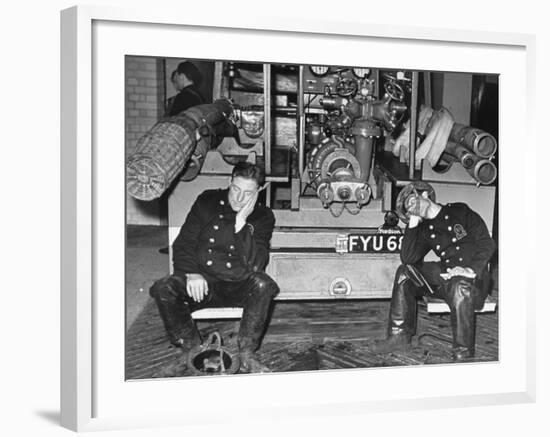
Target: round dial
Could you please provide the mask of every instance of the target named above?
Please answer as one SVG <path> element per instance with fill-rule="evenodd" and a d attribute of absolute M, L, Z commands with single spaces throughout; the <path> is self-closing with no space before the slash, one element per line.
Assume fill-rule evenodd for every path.
<path fill-rule="evenodd" d="M 353 68 L 352 70 L 354 75 L 359 78 L 362 78 L 368 76 L 370 72 L 370 69 L 368 68 Z"/>
<path fill-rule="evenodd" d="M 317 76 L 323 76 L 327 74 L 329 72 L 330 68 L 331 67 L 325 66 L 310 66 L 309 68 L 312 73 Z"/>

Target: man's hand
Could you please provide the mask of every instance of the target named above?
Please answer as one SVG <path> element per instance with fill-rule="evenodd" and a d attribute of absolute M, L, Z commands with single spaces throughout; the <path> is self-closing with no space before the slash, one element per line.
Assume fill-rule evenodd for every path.
<path fill-rule="evenodd" d="M 257 201 L 259 192 L 256 192 L 241 209 L 236 215 L 235 226 L 235 232 L 238 233 L 244 226 L 248 217 L 252 212 Z"/>
<path fill-rule="evenodd" d="M 201 302 L 205 297 L 208 293 L 208 285 L 205 279 L 201 274 L 196 273 L 186 274 L 187 279 L 187 283 L 186 288 L 187 294 L 197 302 Z"/>
<path fill-rule="evenodd" d="M 476 275 L 472 268 L 466 267 L 457 266 L 453 268 L 448 272 L 440 274 L 440 275 L 443 279 L 447 280 L 455 276 L 461 276 L 472 279 L 475 279 Z"/>
<path fill-rule="evenodd" d="M 418 226 L 418 225 L 422 220 L 423 219 L 419 216 L 415 215 L 410 215 L 409 218 L 409 228 L 414 228 Z"/>
<path fill-rule="evenodd" d="M 419 201 L 418 197 L 414 196 L 410 196 L 407 200 L 406 210 L 409 217 L 409 228 L 415 228 L 423 219 L 418 215 L 419 211 Z"/>

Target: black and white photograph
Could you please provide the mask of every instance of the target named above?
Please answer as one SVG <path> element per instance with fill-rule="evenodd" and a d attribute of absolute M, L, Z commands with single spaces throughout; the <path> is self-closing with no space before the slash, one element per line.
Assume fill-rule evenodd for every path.
<path fill-rule="evenodd" d="M 375 2 L 212 0 L 208 2 L 104 0 L 85 1 L 11 2 L 3 15 L 2 121 L 3 195 L 3 407 L 2 435 L 52 437 L 84 432 L 118 436 L 329 437 L 366 436 L 438 437 L 548 435 L 550 403 L 547 253 L 548 241 L 548 103 L 550 96 L 550 28 L 543 2 L 512 3 L 469 0 L 451 6 L 434 0 Z"/>
<path fill-rule="evenodd" d="M 270 63 L 255 60 L 186 59 L 184 49 L 181 58 L 128 55 L 124 56 L 126 224 L 125 277 L 125 378 L 129 380 L 390 367 L 476 364 L 499 361 L 499 283 L 498 279 L 499 205 L 499 74 L 473 71 L 416 70 L 365 65 L 321 65 Z"/>

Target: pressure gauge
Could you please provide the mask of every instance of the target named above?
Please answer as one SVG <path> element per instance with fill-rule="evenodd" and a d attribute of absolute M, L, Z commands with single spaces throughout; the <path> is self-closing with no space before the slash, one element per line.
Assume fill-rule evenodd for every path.
<path fill-rule="evenodd" d="M 325 66 L 309 66 L 309 68 L 312 74 L 313 74 L 316 76 L 323 76 L 327 74 L 329 72 L 330 68 L 331 67 Z"/>
<path fill-rule="evenodd" d="M 370 71 L 370 69 L 368 68 L 353 68 L 352 70 L 354 75 L 359 78 L 363 78 L 369 75 Z"/>

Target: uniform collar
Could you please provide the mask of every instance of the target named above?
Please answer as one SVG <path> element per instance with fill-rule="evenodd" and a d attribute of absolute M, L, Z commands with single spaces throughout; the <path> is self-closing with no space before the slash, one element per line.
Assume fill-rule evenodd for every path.
<path fill-rule="evenodd" d="M 196 88 L 195 84 L 190 84 L 186 86 L 181 89 L 180 92 L 187 90 L 195 90 Z"/>
<path fill-rule="evenodd" d="M 235 213 L 231 207 L 229 203 L 228 197 L 229 189 L 227 188 L 225 189 L 220 190 L 220 194 L 218 202 L 220 208 L 226 213 Z"/>

